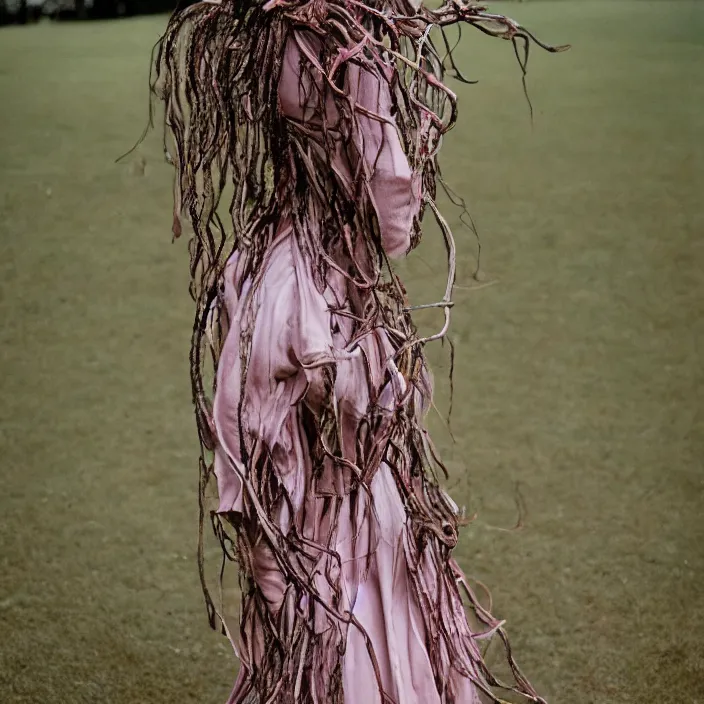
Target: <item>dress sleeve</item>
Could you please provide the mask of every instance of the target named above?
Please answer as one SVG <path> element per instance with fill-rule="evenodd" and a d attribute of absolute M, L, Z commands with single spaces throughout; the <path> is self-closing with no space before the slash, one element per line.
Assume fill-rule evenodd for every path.
<path fill-rule="evenodd" d="M 392 101 L 388 83 L 375 73 L 349 62 L 345 85 L 350 95 L 359 107 L 379 117 L 372 117 L 360 111 L 357 115 L 357 131 L 352 138 L 364 160 L 370 179 L 370 189 L 379 224 L 382 246 L 390 257 L 404 256 L 410 246 L 412 225 L 420 204 L 420 177 L 412 172 L 407 159 L 392 116 Z M 307 36 L 299 34 L 290 39 L 286 51 L 279 89 L 279 98 L 283 113 L 295 119 L 315 123 L 315 118 L 311 96 L 318 92 L 309 76 L 301 79 L 299 42 L 310 42 Z M 325 111 L 328 124 L 334 124 L 336 117 L 335 103 L 331 100 Z M 344 159 L 345 149 L 341 148 L 333 158 L 339 161 Z M 339 171 L 345 171 L 344 165 L 338 164 Z"/>

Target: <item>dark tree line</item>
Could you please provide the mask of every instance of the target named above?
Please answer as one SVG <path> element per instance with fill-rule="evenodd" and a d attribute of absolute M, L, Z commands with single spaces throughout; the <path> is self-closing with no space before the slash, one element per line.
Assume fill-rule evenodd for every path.
<path fill-rule="evenodd" d="M 7 0 L 0 0 L 0 25 L 9 23 L 26 24 L 37 20 L 43 14 L 56 18 L 73 18 L 82 20 L 92 18 L 109 18 L 143 14 L 170 13 L 180 4 L 178 0 L 95 0 L 91 3 L 84 0 L 75 0 L 71 3 L 54 3 L 46 2 L 42 5 L 22 0 L 17 1 Z"/>

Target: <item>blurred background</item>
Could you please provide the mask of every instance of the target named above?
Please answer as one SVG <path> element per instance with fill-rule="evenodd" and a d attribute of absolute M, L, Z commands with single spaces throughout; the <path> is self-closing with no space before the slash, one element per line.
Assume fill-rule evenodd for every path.
<path fill-rule="evenodd" d="M 55 19 L 73 19 L 77 20 L 119 18 L 140 15 L 171 12 L 178 4 L 173 0 L 0 0 L 0 24 L 29 24 L 38 22 L 43 16 Z"/>
<path fill-rule="evenodd" d="M 693 0 L 530 0 L 493 4 L 551 43 L 572 43 L 572 51 L 556 56 L 532 52 L 528 84 L 536 115 L 531 123 L 511 45 L 467 30 L 456 57 L 476 86 L 454 85 L 460 96 L 461 122 L 447 140 L 442 163 L 447 180 L 468 202 L 482 241 L 481 273 L 475 277 L 477 243 L 450 204 L 444 206 L 458 239 L 459 266 L 452 331 L 455 346 L 453 407 L 448 427 L 450 392 L 448 347 L 428 348 L 437 383 L 437 409 L 428 420 L 451 469 L 450 490 L 476 519 L 463 533 L 456 555 L 465 570 L 491 588 L 495 613 L 506 620 L 520 664 L 551 704 L 704 703 L 704 347 L 704 3 Z M 191 316 L 185 240 L 171 245 L 171 173 L 164 161 L 158 129 L 123 163 L 115 160 L 134 144 L 147 122 L 149 54 L 167 22 L 168 3 L 98 0 L 77 3 L 0 0 L 0 133 L 0 702 L 222 704 L 235 678 L 236 664 L 226 640 L 208 628 L 196 572 L 198 454 L 187 375 Z M 439 300 L 445 277 L 444 248 L 430 227 L 422 246 L 400 265 L 414 304 Z M 417 317 L 423 330 L 440 325 L 435 313 Z"/>

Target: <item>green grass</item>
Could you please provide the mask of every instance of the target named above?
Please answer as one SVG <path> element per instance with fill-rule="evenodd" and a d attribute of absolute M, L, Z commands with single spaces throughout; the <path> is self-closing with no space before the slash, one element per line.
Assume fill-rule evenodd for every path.
<path fill-rule="evenodd" d="M 704 703 L 703 492 L 704 188 L 704 5 L 694 2 L 625 1 L 501 4 L 548 41 L 575 45 L 565 56 L 532 55 L 529 84 L 537 115 L 531 127 L 510 45 L 470 33 L 459 58 L 479 86 L 459 86 L 462 121 L 445 146 L 446 177 L 469 201 L 482 235 L 486 288 L 469 292 L 474 256 L 473 238 L 458 229 L 459 275 L 452 330 L 456 345 L 454 445 L 436 417 L 430 419 L 452 470 L 453 495 L 479 516 L 461 540 L 458 556 L 465 569 L 492 587 L 496 613 L 507 619 L 520 663 L 553 704 Z M 170 246 L 170 171 L 163 163 L 156 134 L 127 165 L 114 165 L 145 125 L 147 57 L 165 18 L 0 29 L 0 313 L 2 478 L 0 508 L 0 702 L 111 703 L 223 702 L 237 669 L 225 640 L 207 628 L 195 566 L 197 468 L 186 364 L 190 322 L 185 246 Z M 442 249 L 432 233 L 403 267 L 416 302 L 434 300 L 443 286 Z M 448 408 L 447 349 L 431 349 L 440 410 Z M 528 507 L 522 531 L 499 531 L 515 523 L 516 481 Z M 438 322 L 430 313 L 420 319 L 424 327 Z"/>

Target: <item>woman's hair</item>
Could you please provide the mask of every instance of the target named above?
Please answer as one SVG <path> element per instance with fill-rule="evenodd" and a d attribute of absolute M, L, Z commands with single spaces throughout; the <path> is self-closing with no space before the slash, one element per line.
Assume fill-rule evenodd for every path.
<path fill-rule="evenodd" d="M 434 11 L 406 0 L 206 0 L 176 11 L 157 47 L 152 84 L 153 92 L 165 101 L 166 155 L 176 168 L 174 191 L 174 236 L 187 224 L 194 230 L 190 242 L 191 294 L 197 306 L 191 348 L 191 374 L 201 448 L 201 523 L 207 512 L 205 494 L 213 473 L 211 458 L 214 445 L 210 380 L 217 365 L 227 326 L 222 287 L 224 264 L 235 249 L 244 260 L 243 271 L 256 288 L 284 203 L 300 248 L 311 263 L 314 281 L 322 293 L 329 270 L 334 267 L 364 299 L 363 314 L 355 323 L 357 334 L 382 325 L 398 343 L 397 366 L 427 404 L 430 391 L 421 379 L 424 342 L 444 336 L 448 328 L 454 270 L 454 245 L 450 229 L 435 204 L 436 186 L 442 184 L 437 159 L 440 142 L 457 118 L 457 98 L 444 82 L 445 73 L 465 81 L 455 65 L 446 27 L 467 23 L 485 33 L 512 40 L 524 72 L 530 34 L 504 17 L 489 14 L 476 4 L 451 1 Z M 413 325 L 402 285 L 383 252 L 366 170 L 355 170 L 352 187 L 339 181 L 331 167 L 336 142 L 343 140 L 351 162 L 356 158 L 354 139 L 360 109 L 342 87 L 346 68 L 352 63 L 388 82 L 395 121 L 410 167 L 422 176 L 422 204 L 411 237 L 412 247 L 420 240 L 422 214 L 429 209 L 436 218 L 447 245 L 449 267 L 446 294 L 438 306 L 444 309 L 446 323 L 432 338 L 419 338 Z M 451 540 L 459 521 L 455 507 L 440 487 L 435 472 L 443 469 L 418 421 L 419 413 L 407 412 L 399 420 L 398 446 L 407 447 L 404 472 L 423 479 L 423 490 L 412 496 L 418 530 Z M 333 127 L 324 121 L 313 131 L 304 122 L 288 120 L 281 114 L 278 92 L 285 48 L 293 30 L 316 36 L 316 55 L 301 54 L 300 76 L 315 87 L 310 99 L 321 116 L 332 101 L 338 116 Z M 334 453 L 339 429 L 333 404 L 334 370 L 330 370 L 329 395 L 311 433 Z M 247 578 L 245 546 L 228 535 L 229 525 L 213 512 L 209 514 L 226 556 L 238 559 Z M 263 697 L 282 675 L 283 656 L 270 660 L 275 671 L 258 673 L 257 691 Z M 289 537 L 280 533 L 271 546 L 281 569 L 295 571 L 285 548 Z M 243 381 L 253 329 L 252 315 L 240 333 Z M 540 702 L 508 655 L 516 682 L 507 688 Z M 262 497 L 262 505 L 248 508 L 264 524 L 277 497 Z M 385 459 L 391 466 L 402 497 L 409 501 L 408 490 L 394 465 L 393 448 Z M 469 593 L 470 606 L 483 624 L 497 625 Z M 272 630 L 271 638 L 281 650 L 299 648 Z M 488 672 L 483 672 L 477 686 L 499 685 Z M 217 616 L 204 579 L 204 589 L 214 626 Z M 449 652 L 460 671 L 468 654 Z M 342 251 L 348 264 L 341 269 L 332 253 Z M 316 599 L 314 587 L 308 584 L 309 596 Z M 323 148 L 310 149 L 311 140 Z M 244 465 L 256 460 L 243 456 Z"/>

